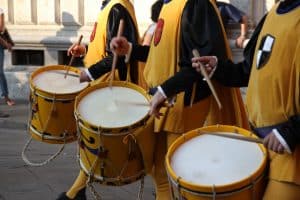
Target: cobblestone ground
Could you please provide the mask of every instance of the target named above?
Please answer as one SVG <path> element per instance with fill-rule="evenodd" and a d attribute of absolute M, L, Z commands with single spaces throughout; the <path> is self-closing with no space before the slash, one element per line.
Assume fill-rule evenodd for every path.
<path fill-rule="evenodd" d="M 76 143 L 68 144 L 66 148 L 59 157 L 47 165 L 42 167 L 30 167 L 25 164 L 21 157 L 21 153 L 24 145 L 29 137 L 26 126 L 28 114 L 28 105 L 26 101 L 17 101 L 16 106 L 10 107 L 6 106 L 2 101 L 0 104 L 0 111 L 10 114 L 10 118 L 0 119 L 0 200 L 53 200 L 62 192 L 67 190 L 72 184 L 79 171 L 79 166 L 76 160 L 76 152 L 77 148 Z M 139 182 L 121 187 L 107 187 L 96 185 L 97 190 L 101 195 L 103 200 L 131 200 L 136 199 L 139 187 Z M 30 159 L 34 161 L 41 161 L 57 151 L 60 145 L 51 145 L 34 141 L 31 146 L 27 154 Z M 147 177 L 145 182 L 144 197 L 145 200 L 151 200 L 155 199 L 153 193 L 153 187 L 151 179 Z M 90 192 L 87 192 L 89 199 L 93 199 Z"/>

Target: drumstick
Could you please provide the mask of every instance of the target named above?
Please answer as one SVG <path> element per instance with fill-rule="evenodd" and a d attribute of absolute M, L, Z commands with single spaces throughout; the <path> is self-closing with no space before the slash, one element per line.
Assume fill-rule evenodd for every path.
<path fill-rule="evenodd" d="M 206 80 L 211 91 L 218 105 L 219 109 L 223 108 L 222 107 L 221 103 L 215 90 L 211 81 L 210 80 L 210 79 L 202 63 L 200 62 L 198 62 L 200 66 L 200 69 L 202 74 Z M 199 52 L 195 49 L 193 49 L 192 52 L 195 57 L 200 57 L 200 56 Z"/>
<path fill-rule="evenodd" d="M 259 138 L 254 138 L 240 135 L 234 134 L 221 133 L 215 132 L 207 132 L 199 131 L 199 133 L 204 134 L 213 135 L 223 137 L 234 139 L 250 142 L 258 143 L 263 144 L 263 140 Z"/>
<path fill-rule="evenodd" d="M 65 75 L 65 72 L 61 71 L 51 71 L 51 73 L 60 74 Z M 76 77 L 79 78 L 80 76 L 81 75 L 77 74 L 68 73 L 68 76 Z"/>
<path fill-rule="evenodd" d="M 116 53 L 113 54 L 113 59 L 111 73 L 109 85 L 110 90 L 112 87 L 112 83 L 114 78 L 115 70 L 117 63 L 118 55 L 117 57 Z M 123 33 L 124 27 L 124 20 L 122 19 L 121 18 L 118 29 L 117 37 L 121 37 Z"/>
<path fill-rule="evenodd" d="M 139 102 L 128 101 L 124 101 L 116 100 L 116 103 L 126 104 L 136 106 L 142 106 L 149 107 L 150 105 L 149 103 Z M 162 107 L 172 107 L 174 106 L 166 102 L 164 102 Z"/>
<path fill-rule="evenodd" d="M 151 105 L 149 103 L 137 102 L 123 101 L 121 101 L 117 100 L 116 102 L 118 103 L 130 105 L 135 106 L 143 106 L 148 107 Z"/>
<path fill-rule="evenodd" d="M 75 57 L 75 55 L 72 55 L 72 56 L 69 63 L 65 74 L 64 76 L 65 80 L 69 72 L 70 68 L 70 67 L 72 64 Z M 79 39 L 78 40 L 77 45 L 80 45 L 81 41 L 82 41 L 83 35 L 80 35 Z"/>

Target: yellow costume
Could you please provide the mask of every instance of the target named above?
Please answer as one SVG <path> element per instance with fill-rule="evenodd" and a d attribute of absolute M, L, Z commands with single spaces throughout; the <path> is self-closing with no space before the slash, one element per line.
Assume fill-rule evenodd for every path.
<path fill-rule="evenodd" d="M 164 158 L 168 146 L 181 134 L 187 131 L 203 126 L 207 119 L 207 124 L 221 123 L 234 125 L 246 128 L 248 127 L 242 101 L 239 90 L 226 88 L 219 85 L 215 84 L 219 95 L 223 104 L 223 110 L 219 110 L 214 100 L 211 96 L 205 98 L 196 103 L 191 107 L 184 107 L 184 93 L 177 94 L 175 106 L 171 108 L 163 110 L 164 116 L 160 119 L 155 121 L 155 132 L 158 132 L 157 137 L 157 145 L 155 154 L 154 169 L 152 175 L 156 184 L 156 199 L 163 200 L 170 199 L 170 195 L 168 189 L 168 182 L 166 172 L 164 165 Z M 182 14 L 186 5 L 187 0 L 174 0 L 163 5 L 160 15 L 156 32 L 152 41 L 144 73 L 145 79 L 150 88 L 160 85 L 179 71 L 180 50 L 181 46 L 180 41 Z M 215 13 L 219 13 L 213 1 L 211 1 Z M 155 35 L 161 33 L 161 38 Z M 225 40 L 224 29 L 223 31 L 223 36 Z M 228 57 L 231 55 L 228 50 Z M 228 49 L 228 44 L 226 44 Z"/>
<path fill-rule="evenodd" d="M 300 25 L 299 21 L 300 17 L 299 7 L 284 14 L 278 14 L 277 9 L 279 4 L 276 4 L 268 14 L 258 38 L 255 53 L 254 55 L 258 55 L 258 52 L 261 48 L 260 43 L 267 35 L 272 42 L 264 41 L 264 48 L 271 47 L 271 54 L 266 62 L 257 70 L 258 58 L 254 57 L 247 95 L 247 110 L 249 114 L 249 119 L 254 127 L 262 127 L 280 124 L 288 120 L 292 116 L 300 114 Z M 300 199 L 300 147 L 298 144 L 293 154 L 278 154 L 270 152 L 271 159 L 269 176 L 270 180 L 264 199 Z M 280 28 L 274 26 L 274 23 L 280 25 Z"/>

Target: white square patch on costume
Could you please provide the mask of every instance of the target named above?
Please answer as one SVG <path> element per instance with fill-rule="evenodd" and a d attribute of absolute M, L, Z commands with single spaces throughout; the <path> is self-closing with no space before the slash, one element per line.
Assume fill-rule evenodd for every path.
<path fill-rule="evenodd" d="M 266 41 L 265 39 L 264 45 L 262 50 L 265 51 L 270 52 L 272 48 L 274 42 L 274 38 L 273 38 L 269 36 L 267 36 Z"/>

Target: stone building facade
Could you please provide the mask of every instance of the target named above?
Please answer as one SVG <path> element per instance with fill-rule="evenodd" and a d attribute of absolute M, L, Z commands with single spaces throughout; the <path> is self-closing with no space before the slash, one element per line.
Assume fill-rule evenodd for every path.
<path fill-rule="evenodd" d="M 30 72 L 40 66 L 60 64 L 67 64 L 70 58 L 66 57 L 66 51 L 70 44 L 76 41 L 79 35 L 83 35 L 83 42 L 88 44 L 91 31 L 95 20 L 100 9 L 101 0 L 0 0 L 0 7 L 5 10 L 6 23 L 12 37 L 16 44 L 12 53 L 6 52 L 5 68 L 7 72 L 10 92 L 13 97 L 18 98 L 23 98 L 28 96 L 28 79 Z M 249 26 L 253 28 L 266 11 L 274 4 L 275 0 L 221 0 L 233 4 L 245 12 L 249 17 Z M 141 35 L 150 22 L 150 8 L 154 0 L 132 0 L 136 10 L 136 14 Z M 239 25 L 234 25 L 228 32 L 228 36 L 229 40 L 233 40 L 239 33 Z M 241 50 L 233 47 L 232 49 L 235 60 L 241 59 Z M 75 65 L 80 65 L 79 60 Z M 250 29 L 249 34 L 252 34 Z"/>

